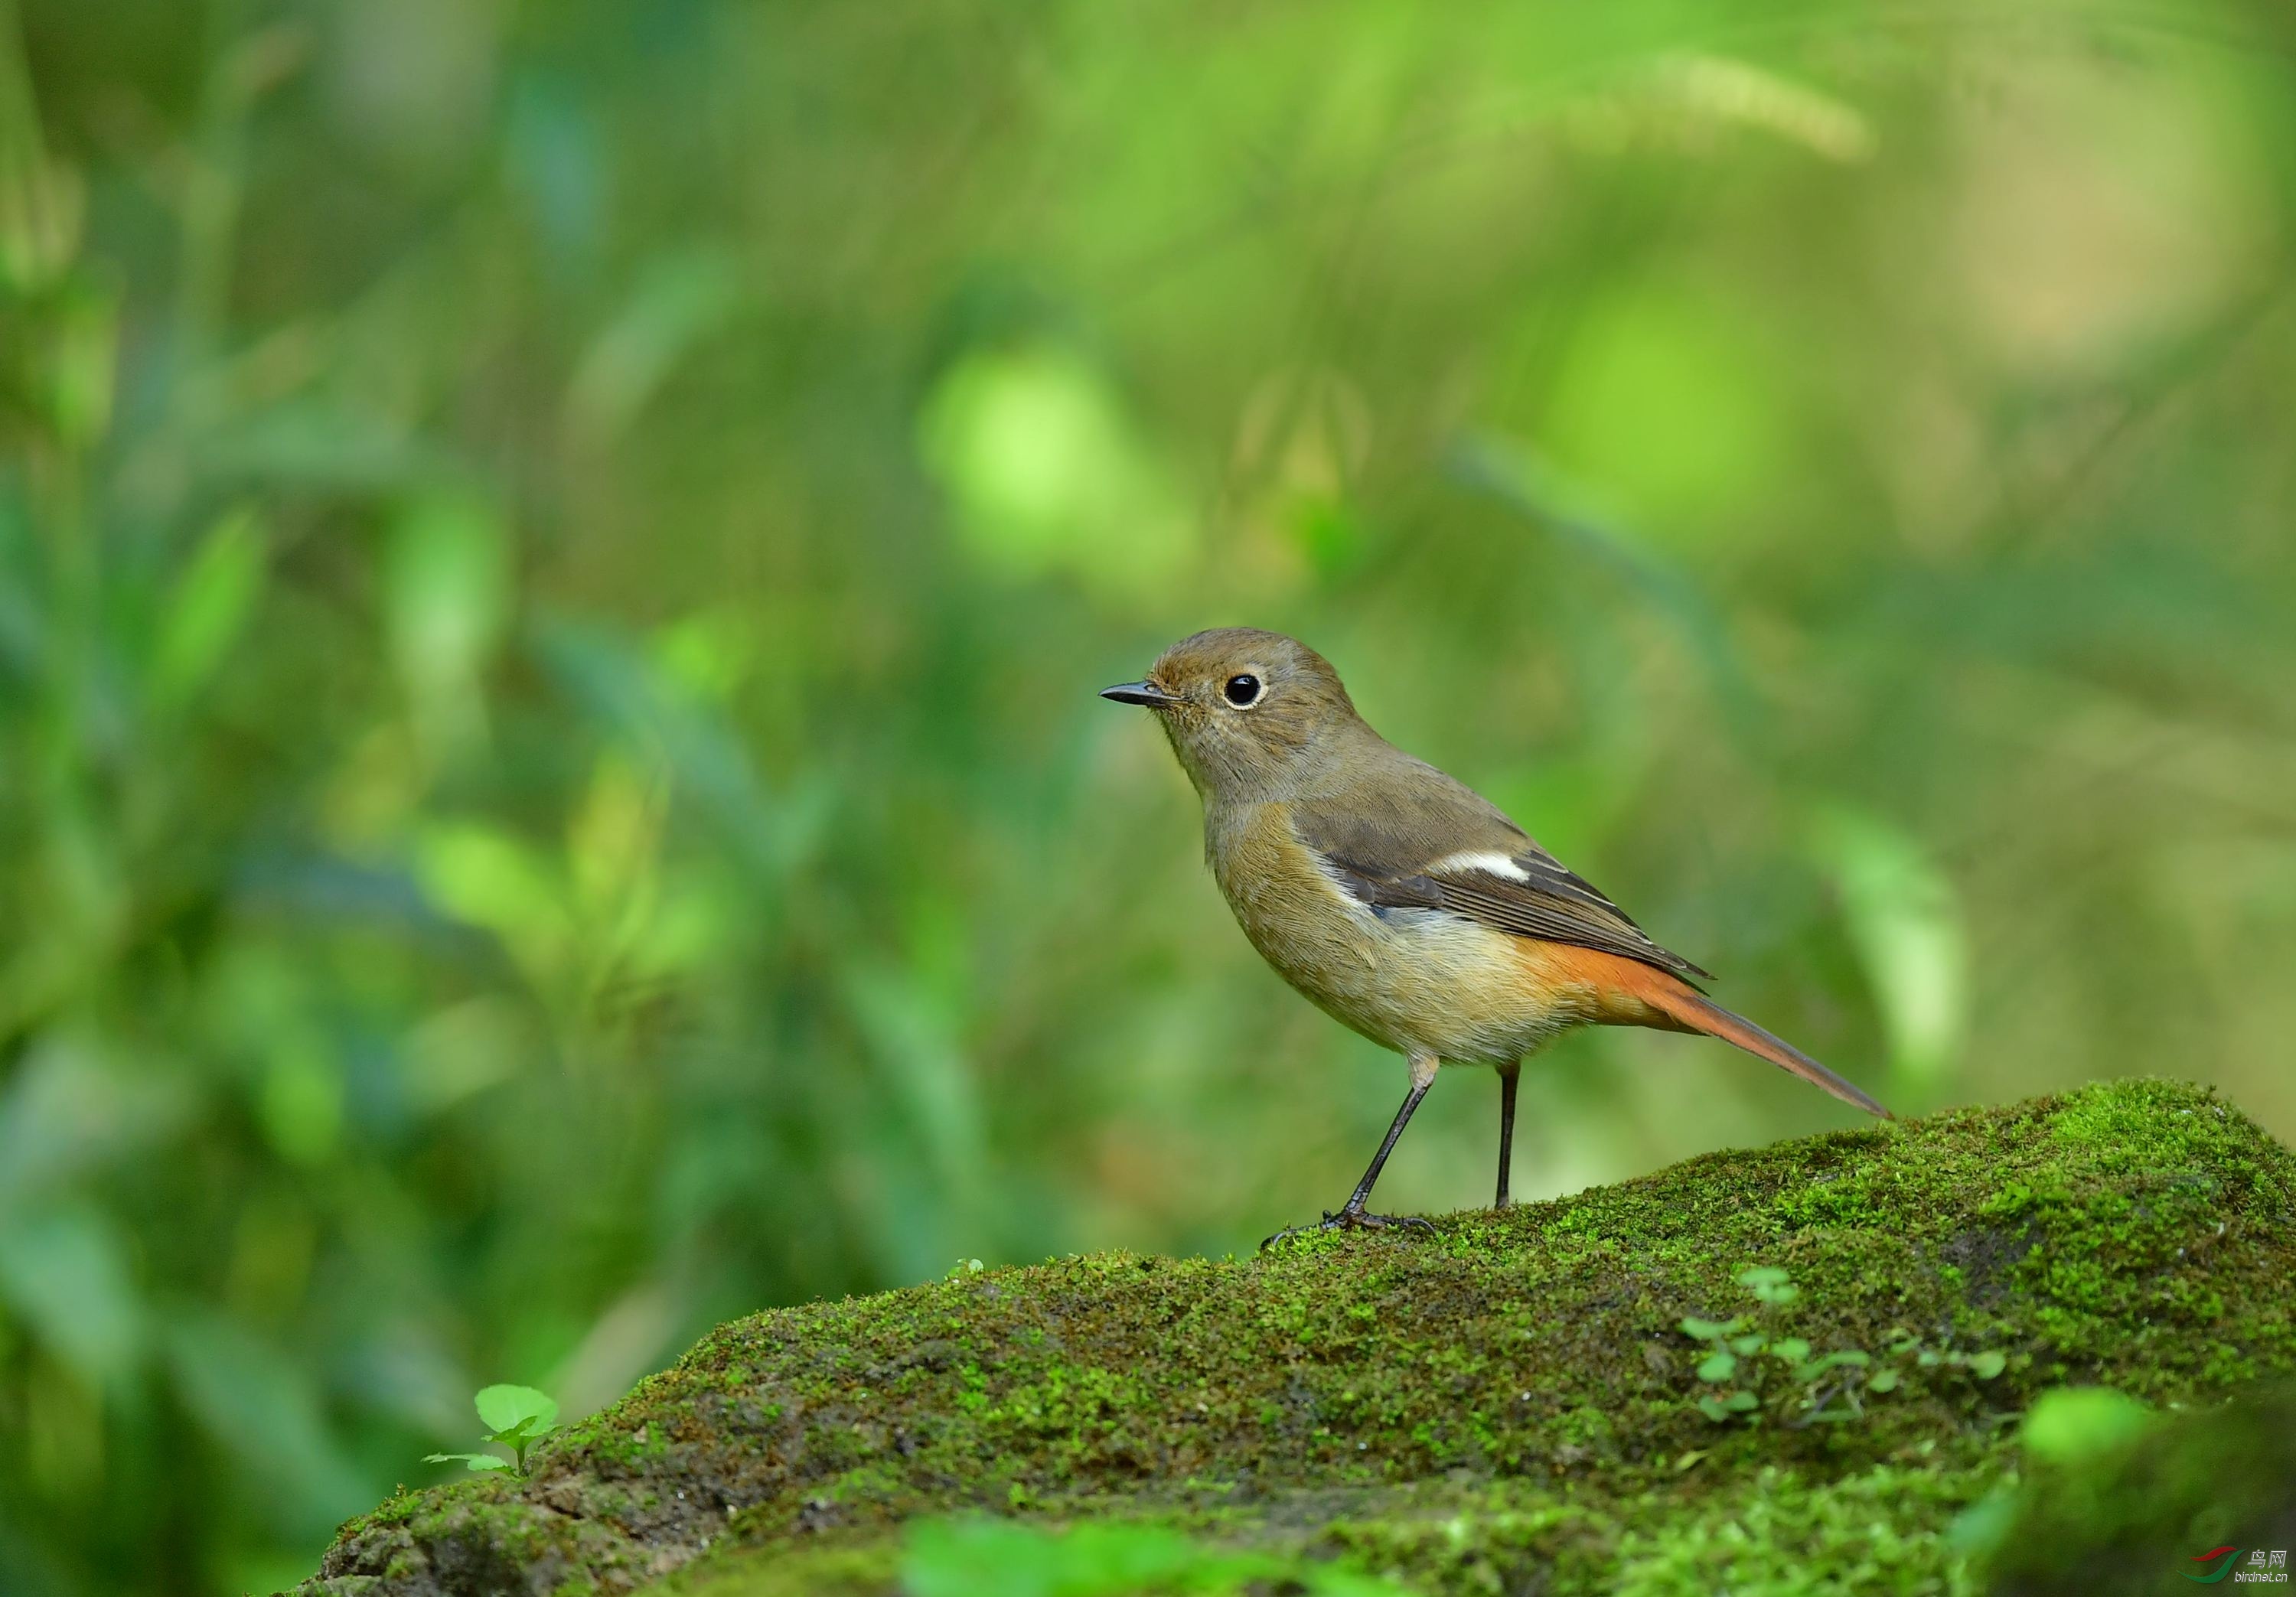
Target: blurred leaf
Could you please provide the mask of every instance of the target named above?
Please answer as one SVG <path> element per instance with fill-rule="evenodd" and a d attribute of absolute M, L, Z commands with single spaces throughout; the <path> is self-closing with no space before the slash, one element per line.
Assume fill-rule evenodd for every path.
<path fill-rule="evenodd" d="M 623 934 L 649 918 L 656 877 L 656 860 L 667 799 L 663 782 L 638 770 L 627 760 L 611 752 L 599 760 L 586 793 L 570 822 L 567 849 L 571 884 L 586 912 L 602 916 L 603 924 Z"/>
<path fill-rule="evenodd" d="M 256 604 L 266 576 L 266 560 L 262 528 L 254 512 L 244 507 L 226 513 L 209 531 L 172 590 L 160 616 L 152 647 L 152 673 L 153 693 L 162 703 L 180 703 L 196 693 L 239 637 Z"/>
<path fill-rule="evenodd" d="M 84 1204 L 0 1214 L 0 1296 L 54 1357 L 98 1388 L 130 1371 L 141 1355 L 144 1336 L 142 1307 L 123 1240 L 111 1217 Z"/>
<path fill-rule="evenodd" d="M 188 1119 L 193 1097 L 184 1079 L 121 1068 L 101 1060 L 92 1049 L 75 1042 L 54 1038 L 37 1045 L 8 1080 L 0 1101 L 0 1212 L 165 1138 Z"/>
<path fill-rule="evenodd" d="M 78 252 L 85 214 L 85 187 L 71 170 L 48 160 L 19 25 L 12 10 L 0 15 L 0 289 L 30 293 L 46 288 L 65 272 Z"/>
<path fill-rule="evenodd" d="M 2070 1466 L 2120 1451 L 2152 1431 L 2158 1420 L 2144 1404 L 2111 1388 L 2055 1388 L 2039 1394 L 2027 1412 L 2019 1436 L 2028 1457 L 2050 1465 Z"/>
<path fill-rule="evenodd" d="M 676 1350 L 676 1337 L 689 1320 L 689 1306 L 661 1282 L 649 1280 L 620 1294 L 592 1322 L 578 1344 L 551 1372 L 552 1388 L 564 1395 L 565 1405 L 577 1414 L 587 1413 L 613 1401 Z"/>
<path fill-rule="evenodd" d="M 713 251 L 691 251 L 657 260 L 646 267 L 627 306 L 592 341 L 577 367 L 566 397 L 569 422 L 594 440 L 608 438 L 626 427 L 697 340 L 715 328 L 737 304 L 735 266 L 726 256 Z"/>
<path fill-rule="evenodd" d="M 1661 61 L 1650 76 L 1652 86 L 1684 109 L 1722 121 L 1761 128 L 1834 162 L 1858 163 L 1873 158 L 1877 138 L 1868 119 L 1842 101 L 1747 61 L 1724 55 L 1689 53 Z"/>
<path fill-rule="evenodd" d="M 573 930 L 570 911 L 554 867 L 538 850 L 506 832 L 477 822 L 441 823 L 425 829 L 416 842 L 416 871 L 426 896 L 449 914 L 496 933 L 533 972 L 543 975 L 554 967 Z"/>
<path fill-rule="evenodd" d="M 209 1437 L 265 1486 L 257 1503 L 268 1509 L 282 1528 L 301 1534 L 331 1527 L 372 1503 L 377 1489 L 345 1458 L 328 1426 L 313 1384 L 298 1364 L 223 1317 L 201 1310 L 177 1310 L 167 1335 L 167 1349 L 177 1389 Z"/>
<path fill-rule="evenodd" d="M 486 995 L 447 1007 L 425 1018 L 406 1034 L 401 1054 L 404 1077 L 416 1104 L 425 1110 L 441 1110 L 515 1076 L 538 1045 L 529 1021 L 518 1005 L 504 997 Z"/>
<path fill-rule="evenodd" d="M 983 1197 L 988 1168 L 986 1133 L 973 1069 L 961 1045 L 955 1017 L 908 971 L 864 964 L 848 971 L 844 986 L 851 1013 L 864 1034 L 906 1126 L 910 1143 L 924 1154 L 937 1200 L 922 1213 L 906 1204 L 889 1205 L 879 1224 L 880 1245 L 889 1265 L 906 1279 L 922 1279 L 970 1236 Z"/>
<path fill-rule="evenodd" d="M 509 615 L 510 553 L 507 531 L 492 505 L 468 495 L 435 495 L 414 499 L 400 512 L 391 529 L 383 568 L 384 615 L 394 659 L 435 753 L 481 736 L 486 727 L 479 674 L 503 635 Z"/>
<path fill-rule="evenodd" d="M 1821 812 L 1812 823 L 1812 847 L 1837 884 L 1850 937 L 1864 963 L 1891 1048 L 1892 1065 L 1908 1080 L 1929 1088 L 1950 1070 L 1965 1039 L 1968 1026 L 1967 939 L 1959 902 L 1951 884 L 1913 837 L 1870 814 L 1837 806 Z"/>
<path fill-rule="evenodd" d="M 336 1150 L 344 1121 L 345 1084 L 341 1067 L 321 1038 L 290 1034 L 274 1040 L 262 1074 L 258 1102 L 261 1120 L 272 1145 L 291 1163 L 309 1167 L 323 1164 Z"/>
<path fill-rule="evenodd" d="M 49 419 L 59 438 L 73 447 L 86 447 L 100 438 L 110 426 L 118 351 L 118 308 L 112 294 L 82 283 L 64 291 L 53 309 L 45 348 L 40 352 L 44 394 Z"/>
<path fill-rule="evenodd" d="M 637 651 L 607 630 L 551 619 L 536 630 L 540 659 L 583 711 L 639 752 L 668 761 L 676 797 L 693 802 L 734 843 L 750 889 L 778 885 L 806 853 L 829 813 L 832 790 L 824 786 L 814 789 L 814 805 L 785 798 L 767 788 L 748 749 L 734 739 L 721 716 L 680 694 L 664 692 L 657 674 Z M 752 897 L 749 902 L 754 913 L 768 907 Z"/>
<path fill-rule="evenodd" d="M 665 676 L 701 699 L 721 701 L 750 673 L 758 649 L 753 625 L 739 611 L 722 608 L 701 610 L 660 628 L 653 639 L 653 658 Z"/>

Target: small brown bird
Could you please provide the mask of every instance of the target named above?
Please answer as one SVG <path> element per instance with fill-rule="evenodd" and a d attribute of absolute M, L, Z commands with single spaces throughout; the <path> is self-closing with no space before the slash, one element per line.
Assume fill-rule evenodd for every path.
<path fill-rule="evenodd" d="M 1369 1214 L 1365 1204 L 1386 1160 L 1443 1063 L 1495 1065 L 1502 1086 L 1496 1203 L 1507 1204 L 1513 1125 L 1521 1060 L 1562 1032 L 1582 1024 L 1631 1025 L 1718 1036 L 1876 1116 L 1890 1113 L 1864 1092 L 1769 1032 L 1710 1002 L 1691 981 L 1709 973 L 1653 942 L 1612 902 L 1557 861 L 1495 806 L 1450 776 L 1390 745 L 1359 717 L 1332 667 L 1303 643 L 1274 632 L 1234 627 L 1199 633 L 1168 648 L 1143 681 L 1103 689 L 1102 697 L 1152 709 L 1203 802 L 1208 863 L 1249 940 L 1290 984 L 1343 1024 L 1406 1057 L 1411 1086 L 1376 1154 L 1343 1208 L 1313 1229 L 1428 1227 L 1426 1221 Z"/>

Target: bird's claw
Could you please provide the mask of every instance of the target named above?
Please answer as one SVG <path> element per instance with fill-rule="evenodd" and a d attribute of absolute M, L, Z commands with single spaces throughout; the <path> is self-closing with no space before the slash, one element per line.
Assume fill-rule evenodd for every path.
<path fill-rule="evenodd" d="M 1437 1234 L 1431 1224 L 1423 1217 L 1383 1216 L 1358 1208 L 1344 1208 L 1337 1212 L 1326 1211 L 1318 1223 L 1285 1228 L 1264 1240 L 1259 1248 L 1262 1252 L 1297 1237 L 1316 1233 L 1338 1230 L 1408 1231 L 1431 1237 Z"/>

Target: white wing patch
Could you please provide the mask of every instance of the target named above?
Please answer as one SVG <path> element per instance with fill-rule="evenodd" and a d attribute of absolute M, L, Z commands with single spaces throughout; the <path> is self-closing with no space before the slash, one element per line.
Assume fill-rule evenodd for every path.
<path fill-rule="evenodd" d="M 1425 867 L 1423 873 L 1431 876 L 1451 873 L 1461 874 L 1478 872 L 1521 882 L 1530 881 L 1530 876 L 1508 856 L 1494 851 L 1464 851 L 1443 857 Z"/>

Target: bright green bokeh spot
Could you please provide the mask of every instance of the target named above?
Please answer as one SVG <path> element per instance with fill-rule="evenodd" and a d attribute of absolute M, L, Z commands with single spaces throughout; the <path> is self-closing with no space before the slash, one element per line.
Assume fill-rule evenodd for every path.
<path fill-rule="evenodd" d="M 417 843 L 416 873 L 428 898 L 455 917 L 496 932 L 515 950 L 541 958 L 555 946 L 570 925 L 564 889 L 554 864 L 534 848 L 505 831 L 475 823 L 441 824 L 428 831 Z"/>
<path fill-rule="evenodd" d="M 981 564 L 1008 576 L 1033 577 L 1064 572 L 1103 596 L 1117 598 L 1162 589 L 1184 569 L 1194 551 L 1194 532 L 1177 490 L 1104 374 L 1069 349 L 1036 343 L 965 356 L 940 379 L 920 421 L 919 445 L 926 467 L 948 496 L 963 546 Z"/>
<path fill-rule="evenodd" d="M 2109 1387 L 2059 1388 L 2041 1394 L 2028 1413 L 2020 1433 L 2024 1451 L 2032 1460 L 2062 1467 L 2122 1447 L 2144 1435 L 2157 1422 L 2153 1412 L 2138 1400 Z"/>
<path fill-rule="evenodd" d="M 1584 481 L 1641 529 L 1677 545 L 1704 543 L 1737 526 L 1780 488 L 1797 449 L 1790 397 L 1770 357 L 1739 329 L 1727 308 L 1653 286 L 1599 301 L 1568 346 L 1537 442 L 1563 471 Z"/>

